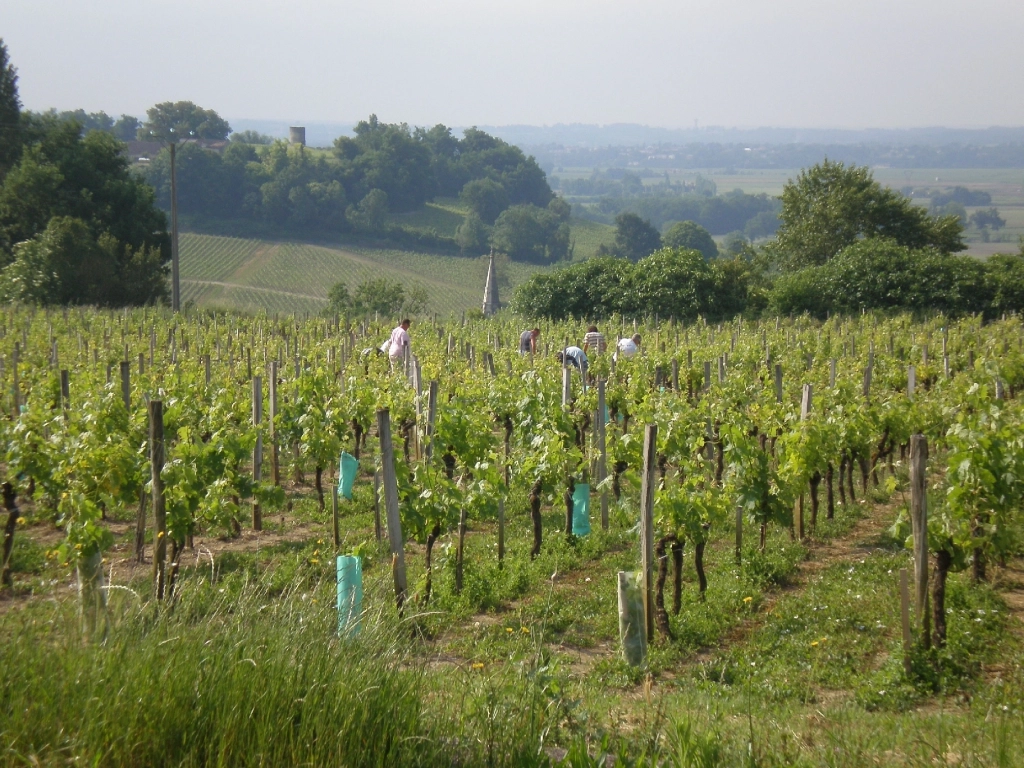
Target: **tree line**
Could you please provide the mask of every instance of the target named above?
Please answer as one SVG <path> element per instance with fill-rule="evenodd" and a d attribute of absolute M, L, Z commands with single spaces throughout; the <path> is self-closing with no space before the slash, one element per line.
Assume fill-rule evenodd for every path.
<path fill-rule="evenodd" d="M 528 315 L 551 318 L 599 319 L 613 314 L 718 319 L 742 315 L 807 313 L 821 318 L 832 312 L 854 313 L 862 310 L 939 311 L 953 316 L 974 313 L 992 316 L 1011 311 L 1024 311 L 1024 243 L 1018 254 L 998 256 L 982 261 L 958 254 L 965 249 L 962 223 L 956 215 L 933 215 L 906 197 L 877 183 L 868 169 L 827 160 L 802 172 L 785 186 L 780 203 L 780 227 L 775 238 L 758 248 L 745 243 L 729 258 L 716 258 L 706 245 L 707 233 L 690 221 L 660 239 L 656 227 L 633 214 L 619 215 L 615 241 L 607 256 L 535 276 L 517 289 L 511 306 Z"/>
<path fill-rule="evenodd" d="M 0 302 L 20 301 L 51 304 L 93 304 L 109 306 L 158 302 L 167 298 L 166 265 L 171 252 L 164 214 L 156 207 L 152 188 L 131 171 L 121 142 L 108 131 L 93 131 L 84 135 L 80 123 L 52 114 L 23 113 L 17 87 L 17 73 L 0 38 Z"/>
<path fill-rule="evenodd" d="M 353 137 L 340 136 L 329 151 L 313 150 L 279 141 L 264 146 L 235 140 L 219 153 L 184 139 L 177 152 L 178 211 L 202 220 L 243 220 L 274 232 L 351 233 L 384 237 L 405 245 L 478 254 L 494 237 L 513 258 L 551 262 L 565 257 L 568 247 L 567 228 L 559 230 L 568 213 L 548 206 L 555 198 L 539 165 L 517 148 L 472 127 L 459 138 L 444 124 L 427 129 L 384 123 L 373 115 L 355 126 Z M 468 221 L 455 237 L 416 232 L 388 222 L 388 214 L 414 211 L 438 197 L 459 197 L 470 210 Z M 144 171 L 162 206 L 170 207 L 170 155 L 165 150 Z M 231 128 L 225 123 L 219 137 L 226 138 Z"/>

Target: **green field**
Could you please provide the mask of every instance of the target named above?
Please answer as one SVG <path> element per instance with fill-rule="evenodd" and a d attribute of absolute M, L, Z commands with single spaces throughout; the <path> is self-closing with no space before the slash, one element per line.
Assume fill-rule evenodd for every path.
<path fill-rule="evenodd" d="M 301 243 L 248 239 L 189 233 L 181 235 L 181 280 L 183 301 L 203 307 L 274 313 L 315 313 L 324 307 L 329 288 L 341 280 L 351 288 L 368 279 L 384 276 L 400 282 L 407 287 L 422 285 L 429 294 L 428 312 L 446 314 L 480 307 L 488 262 L 483 256 L 473 259 L 411 252 L 350 247 L 332 247 Z M 513 288 L 540 268 L 530 265 L 508 262 L 498 273 L 506 301 Z"/>

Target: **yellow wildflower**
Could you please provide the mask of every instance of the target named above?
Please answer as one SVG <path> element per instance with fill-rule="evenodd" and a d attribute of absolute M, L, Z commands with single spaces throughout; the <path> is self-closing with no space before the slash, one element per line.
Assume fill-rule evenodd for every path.
<path fill-rule="evenodd" d="M 514 630 L 510 627 L 506 627 L 506 632 L 510 634 L 513 633 Z"/>
<path fill-rule="evenodd" d="M 747 596 L 743 598 L 743 603 L 747 604 L 751 603 L 753 598 L 751 596 Z"/>
<path fill-rule="evenodd" d="M 23 517 L 18 517 L 16 521 L 17 526 L 18 525 L 25 525 L 27 520 Z"/>
<path fill-rule="evenodd" d="M 819 645 L 819 641 L 815 640 L 816 641 L 812 641 L 810 644 L 811 647 L 816 647 Z"/>
<path fill-rule="evenodd" d="M 484 664 L 479 662 L 471 664 L 471 668 L 475 670 L 481 670 L 484 668 Z"/>
<path fill-rule="evenodd" d="M 521 632 L 525 634 L 529 634 L 531 630 L 527 627 L 523 626 L 522 628 L 521 626 Z"/>
<path fill-rule="evenodd" d="M 164 537 L 165 536 L 165 532 L 161 531 L 159 533 L 158 531 L 157 538 L 159 539 Z"/>

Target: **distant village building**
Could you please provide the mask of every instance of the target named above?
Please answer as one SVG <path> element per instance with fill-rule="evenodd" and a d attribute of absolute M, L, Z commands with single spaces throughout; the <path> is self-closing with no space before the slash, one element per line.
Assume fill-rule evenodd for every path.
<path fill-rule="evenodd" d="M 491 316 L 497 313 L 500 308 L 500 302 L 498 291 L 494 248 L 490 252 L 488 268 L 483 300 L 482 311 L 485 316 Z"/>

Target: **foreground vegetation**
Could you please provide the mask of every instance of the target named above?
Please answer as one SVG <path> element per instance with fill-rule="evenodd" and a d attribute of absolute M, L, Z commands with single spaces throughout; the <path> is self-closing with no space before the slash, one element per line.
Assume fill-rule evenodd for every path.
<path fill-rule="evenodd" d="M 1022 729 L 1019 570 L 1021 323 L 863 318 L 797 322 L 640 325 L 645 352 L 631 361 L 594 357 L 590 370 L 606 382 L 609 480 L 599 484 L 593 417 L 597 393 L 573 378 L 566 408 L 554 351 L 583 332 L 579 324 L 546 325 L 534 358 L 515 354 L 516 319 L 412 327 L 422 386 L 439 383 L 431 459 L 426 418 L 409 380 L 359 350 L 376 344 L 390 326 L 200 314 L 51 312 L 9 308 L 2 313 L 5 477 L 19 496 L 9 505 L 10 583 L 3 601 L 0 739 L 6 764 L 81 760 L 108 765 L 273 763 L 591 765 L 607 752 L 624 765 L 933 765 L 1018 765 Z M 930 442 L 932 552 L 945 592 L 929 642 L 904 650 L 899 620 L 898 572 L 912 566 L 902 521 L 909 490 L 903 454 L 915 430 Z M 620 656 L 615 574 L 637 569 L 642 424 L 658 424 L 654 535 L 666 554 L 658 580 L 657 634 L 644 665 L 632 668 Z M 388 533 L 377 539 L 373 474 L 381 465 L 374 411 L 387 406 L 391 417 L 406 581 L 399 610 Z M 365 591 L 360 632 L 337 632 L 333 554 L 361 556 Z M 146 400 L 164 402 L 166 520 L 161 526 L 138 500 L 150 498 Z M 252 424 L 252 377 L 279 361 L 275 434 Z M 351 501 L 340 500 L 336 539 L 329 492 L 342 448 L 360 458 Z M 566 492 L 592 483 L 591 533 L 566 520 Z M 95 555 L 105 557 L 106 611 L 91 610 Z M 164 598 L 156 599 L 150 570 L 165 542 Z M 734 555 L 736 505 L 744 509 L 742 557 Z M 259 478 L 250 462 L 258 435 L 266 442 Z M 803 384 L 814 387 L 806 419 L 799 418 Z M 272 443 L 279 445 L 281 487 L 274 486 Z M 127 409 L 116 363 L 128 360 Z M 628 330 L 618 317 L 604 328 L 609 338 Z M 781 365 L 781 393 L 763 365 Z M 803 495 L 805 536 L 792 511 Z M 67 399 L 60 395 L 59 370 L 70 373 Z M 601 493 L 609 502 L 608 529 L 601 524 Z"/>

